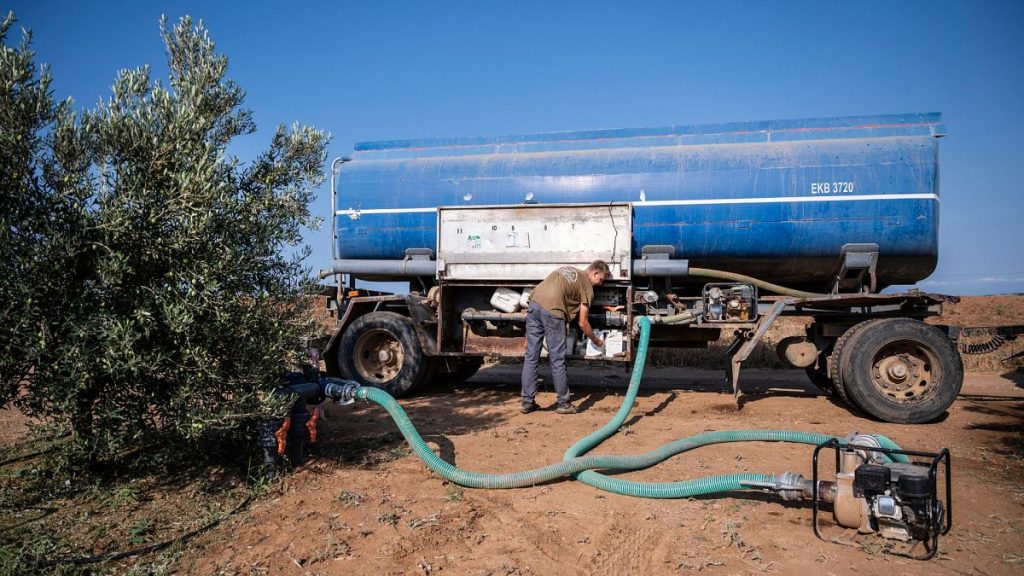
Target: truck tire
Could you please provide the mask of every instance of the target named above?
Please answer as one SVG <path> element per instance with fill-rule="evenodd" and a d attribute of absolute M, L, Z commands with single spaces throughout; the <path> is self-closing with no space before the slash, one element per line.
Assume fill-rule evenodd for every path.
<path fill-rule="evenodd" d="M 455 372 L 441 374 L 441 376 L 451 383 L 461 383 L 475 375 L 481 369 L 483 362 L 483 358 L 462 358 L 457 361 Z"/>
<path fill-rule="evenodd" d="M 813 385 L 818 388 L 828 396 L 835 396 L 835 386 L 833 380 L 829 375 L 827 371 L 815 366 L 810 366 L 805 368 L 806 374 Z"/>
<path fill-rule="evenodd" d="M 356 381 L 363 385 L 382 389 L 395 397 L 402 397 L 421 382 L 426 373 L 429 360 L 423 353 L 413 325 L 409 318 L 393 312 L 372 312 L 353 321 L 342 336 L 339 347 L 338 363 L 341 374 L 344 378 Z"/>
<path fill-rule="evenodd" d="M 469 379 L 478 372 L 481 367 L 483 362 L 483 358 L 478 358 L 471 357 L 467 358 L 447 358 L 449 359 L 435 358 L 432 364 L 434 368 L 430 376 L 432 383 L 437 384 L 457 384 Z"/>
<path fill-rule="evenodd" d="M 843 377 L 842 367 L 845 360 L 844 357 L 849 349 L 849 342 L 859 331 L 873 321 L 865 321 L 851 327 L 847 330 L 837 339 L 832 352 L 828 360 L 828 374 L 832 380 L 834 392 L 847 404 L 855 408 L 860 408 L 850 396 L 848 395 Z"/>
<path fill-rule="evenodd" d="M 917 320 L 905 318 L 891 318 L 870 321 L 857 326 L 857 330 L 846 343 L 840 367 L 846 393 L 862 410 L 877 418 L 892 423 L 919 423 L 928 422 L 941 416 L 955 400 L 962 386 L 963 376 L 962 360 L 951 342 L 941 330 Z"/>
<path fill-rule="evenodd" d="M 815 364 L 805 368 L 805 371 L 812 384 L 818 388 L 828 396 L 832 397 L 836 396 L 835 386 L 829 371 L 829 358 L 834 348 L 834 342 L 828 342 L 819 349 Z M 805 332 L 807 341 L 813 342 L 817 341 L 816 334 L 809 325 Z M 814 323 L 817 324 L 817 318 Z"/>
<path fill-rule="evenodd" d="M 438 363 L 436 357 L 427 357 L 425 360 L 427 366 L 419 380 L 408 392 L 417 392 L 431 385 L 437 377 L 439 373 Z"/>

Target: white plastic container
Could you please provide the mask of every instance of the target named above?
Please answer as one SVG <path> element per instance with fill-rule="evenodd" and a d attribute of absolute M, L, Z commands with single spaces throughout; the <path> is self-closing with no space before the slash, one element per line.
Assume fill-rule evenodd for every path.
<path fill-rule="evenodd" d="M 605 333 L 604 339 L 605 343 L 604 348 L 605 357 L 611 357 L 617 355 L 621 355 L 624 351 L 624 333 L 620 330 L 610 330 Z"/>
<path fill-rule="evenodd" d="M 519 291 L 504 287 L 498 287 L 494 293 L 490 301 L 491 305 L 496 309 L 502 312 L 509 313 L 517 312 L 520 308 L 520 303 L 521 295 Z"/>
<path fill-rule="evenodd" d="M 622 354 L 624 350 L 624 339 L 623 332 L 618 330 L 593 330 L 596 335 L 604 340 L 604 344 L 603 348 L 598 348 L 588 339 L 587 341 L 586 358 L 611 357 Z"/>
<path fill-rule="evenodd" d="M 604 355 L 604 349 L 596 347 L 591 339 L 586 339 L 586 348 L 585 357 L 592 358 L 600 357 Z M 595 329 L 592 333 L 599 338 L 604 338 L 604 330 Z"/>
<path fill-rule="evenodd" d="M 519 304 L 522 309 L 527 309 L 534 289 L 535 288 L 530 287 L 524 289 L 520 298 Z"/>

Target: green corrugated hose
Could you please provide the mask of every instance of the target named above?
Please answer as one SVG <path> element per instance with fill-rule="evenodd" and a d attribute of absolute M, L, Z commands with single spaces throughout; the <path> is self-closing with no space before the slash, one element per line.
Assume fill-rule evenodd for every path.
<path fill-rule="evenodd" d="M 746 484 L 769 482 L 775 477 L 771 475 L 746 473 L 712 476 L 679 482 L 659 483 L 644 483 L 613 478 L 589 469 L 576 474 L 576 479 L 594 487 L 619 494 L 652 498 L 682 498 L 711 493 L 744 489 Z M 636 458 L 636 469 L 646 468 L 682 452 L 704 445 L 730 442 L 761 441 L 800 443 L 817 446 L 835 437 L 823 434 L 778 430 L 739 430 L 699 434 L 670 443 Z M 649 320 L 641 317 L 640 324 L 641 332 L 632 375 L 623 404 L 612 420 L 602 427 L 577 442 L 566 451 L 563 460 L 568 461 L 578 458 L 598 445 L 617 431 L 625 421 L 635 402 L 645 366 L 649 336 Z M 893 441 L 883 436 L 875 436 L 883 448 L 899 448 Z M 896 459 L 906 460 L 906 456 L 896 455 Z M 843 438 L 837 438 L 842 443 L 846 444 Z"/>
<path fill-rule="evenodd" d="M 676 441 L 644 454 L 628 456 L 618 455 L 584 455 L 619 430 L 634 405 L 646 360 L 650 329 L 650 321 L 643 316 L 639 321 L 640 337 L 633 371 L 623 404 L 610 422 L 577 442 L 566 452 L 562 462 L 531 470 L 502 474 L 479 473 L 461 469 L 445 461 L 432 451 L 420 435 L 403 409 L 394 398 L 382 390 L 368 387 L 358 387 L 354 397 L 376 403 L 387 411 L 414 452 L 428 468 L 448 480 L 463 486 L 477 488 L 514 488 L 531 486 L 563 477 L 573 477 L 597 488 L 624 495 L 654 498 L 682 498 L 705 494 L 745 489 L 748 484 L 773 482 L 775 475 L 751 473 L 714 476 L 672 483 L 642 483 L 608 477 L 594 470 L 637 470 L 652 466 L 684 451 L 715 443 L 750 441 L 782 441 L 817 445 L 832 438 L 828 435 L 790 431 L 754 430 L 703 433 Z M 882 436 L 876 436 L 883 447 L 898 448 L 894 442 Z"/>

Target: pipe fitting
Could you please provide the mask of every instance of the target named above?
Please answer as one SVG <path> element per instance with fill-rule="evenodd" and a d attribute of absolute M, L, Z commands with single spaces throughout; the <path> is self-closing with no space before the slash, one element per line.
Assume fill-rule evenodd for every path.
<path fill-rule="evenodd" d="M 335 378 L 325 377 L 321 383 L 324 395 L 341 403 L 350 403 L 354 401 L 358 390 L 360 386 L 357 382 Z"/>
<path fill-rule="evenodd" d="M 777 485 L 776 489 L 784 501 L 795 501 L 812 497 L 813 492 L 811 481 L 806 479 L 800 474 L 786 471 L 777 477 Z"/>
<path fill-rule="evenodd" d="M 883 453 L 870 450 L 857 450 L 858 446 L 865 448 L 883 448 L 880 440 L 873 435 L 852 432 L 846 438 L 846 444 L 848 448 L 856 450 L 864 461 L 882 465 L 887 459 Z"/>
<path fill-rule="evenodd" d="M 665 316 L 657 315 L 648 316 L 652 324 L 684 324 L 693 322 L 696 318 L 691 310 L 685 310 L 677 314 Z"/>
<path fill-rule="evenodd" d="M 461 315 L 462 320 L 467 323 L 484 321 L 497 322 L 506 322 L 525 323 L 527 315 L 525 312 L 516 312 L 510 313 L 495 311 L 479 311 L 474 308 L 466 308 Z"/>
<path fill-rule="evenodd" d="M 425 277 L 435 277 L 437 262 L 429 259 L 407 258 L 400 260 L 348 259 L 335 259 L 332 263 L 332 267 L 321 271 L 321 275 L 342 274 L 357 276 L 391 277 L 396 278 Z"/>
<path fill-rule="evenodd" d="M 647 277 L 685 277 L 689 275 L 689 261 L 685 259 L 653 258 L 646 257 L 641 259 L 633 259 L 631 268 L 634 276 Z"/>
<path fill-rule="evenodd" d="M 784 501 L 798 501 L 804 499 L 811 498 L 813 493 L 812 488 L 812 482 L 806 479 L 800 474 L 786 471 L 777 476 L 771 481 L 766 482 L 748 481 L 743 482 L 744 487 L 761 488 L 776 491 Z"/>
<path fill-rule="evenodd" d="M 663 316 L 655 314 L 644 316 L 638 316 L 634 317 L 632 328 L 632 337 L 636 338 L 640 333 L 640 324 L 641 318 L 646 318 L 650 325 L 669 324 L 681 325 L 694 323 L 703 314 L 699 313 L 695 314 L 689 310 L 685 310 L 677 314 L 667 316 Z"/>

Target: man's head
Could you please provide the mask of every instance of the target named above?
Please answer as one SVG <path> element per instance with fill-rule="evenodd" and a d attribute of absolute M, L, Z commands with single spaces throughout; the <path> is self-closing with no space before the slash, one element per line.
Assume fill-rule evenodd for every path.
<path fill-rule="evenodd" d="M 595 260 L 586 269 L 587 274 L 590 281 L 593 286 L 598 286 L 602 284 L 604 280 L 610 277 L 611 273 L 609 267 L 605 261 L 601 260 Z"/>

